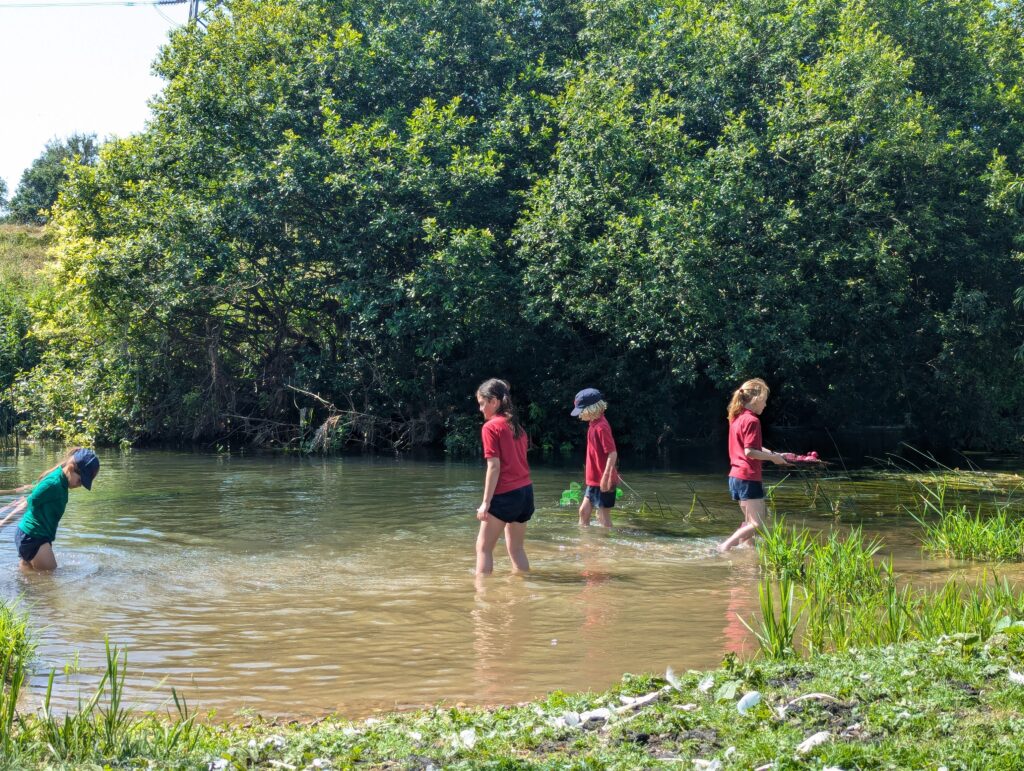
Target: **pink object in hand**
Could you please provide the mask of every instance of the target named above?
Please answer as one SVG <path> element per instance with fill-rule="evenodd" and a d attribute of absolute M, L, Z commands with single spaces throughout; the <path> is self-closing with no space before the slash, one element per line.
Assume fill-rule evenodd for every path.
<path fill-rule="evenodd" d="M 812 451 L 805 455 L 800 455 L 792 453 L 782 453 L 783 457 L 789 462 L 817 463 L 821 462 L 816 451 Z"/>

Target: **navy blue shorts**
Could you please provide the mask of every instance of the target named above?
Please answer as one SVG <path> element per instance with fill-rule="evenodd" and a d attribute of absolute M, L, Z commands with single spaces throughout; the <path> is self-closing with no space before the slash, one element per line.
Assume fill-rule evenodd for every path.
<path fill-rule="evenodd" d="M 490 514 L 507 523 L 524 523 L 530 520 L 535 511 L 533 486 L 531 484 L 523 487 L 493 496 L 489 509 Z"/>
<path fill-rule="evenodd" d="M 736 501 L 755 500 L 760 500 L 765 498 L 763 485 L 761 481 L 751 481 L 729 476 L 729 488 L 732 499 Z"/>
<path fill-rule="evenodd" d="M 18 527 L 16 527 L 14 537 L 15 545 L 22 560 L 29 562 L 36 556 L 41 546 L 47 543 L 52 543 L 53 540 L 34 537 L 26 534 Z"/>
<path fill-rule="evenodd" d="M 590 500 L 593 506 L 597 508 L 605 508 L 610 509 L 614 507 L 616 499 L 616 491 L 613 489 L 607 492 L 602 492 L 599 486 L 592 486 L 588 485 L 585 489 L 585 497 Z"/>

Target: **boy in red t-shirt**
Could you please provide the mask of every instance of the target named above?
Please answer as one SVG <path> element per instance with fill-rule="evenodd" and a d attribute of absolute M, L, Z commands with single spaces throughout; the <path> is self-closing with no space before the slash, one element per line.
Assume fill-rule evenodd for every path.
<path fill-rule="evenodd" d="M 600 391 L 589 387 L 579 392 L 574 399 L 574 408 L 571 414 L 588 423 L 585 475 L 586 490 L 579 511 L 579 524 L 584 527 L 589 526 L 592 510 L 597 507 L 600 526 L 611 528 L 611 510 L 614 506 L 618 476 L 616 471 L 618 454 L 610 426 L 604 415 L 607 405 Z"/>

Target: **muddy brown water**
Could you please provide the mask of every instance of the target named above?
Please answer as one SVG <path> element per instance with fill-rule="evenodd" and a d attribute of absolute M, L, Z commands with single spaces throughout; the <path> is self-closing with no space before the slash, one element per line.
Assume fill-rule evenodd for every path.
<path fill-rule="evenodd" d="M 557 507 L 560 492 L 581 475 L 574 468 L 533 465 L 538 511 L 529 527 L 527 546 L 533 569 L 529 577 L 513 576 L 499 543 L 494 576 L 474 581 L 475 511 L 484 475 L 480 464 L 376 458 L 227 457 L 155 451 L 101 454 L 103 467 L 92 492 L 74 490 L 54 548 L 61 567 L 53 574 L 25 574 L 18 570 L 11 525 L 0 534 L 0 596 L 28 607 L 39 644 L 28 698 L 38 700 L 51 669 L 56 669 L 55 700 L 66 707 L 92 692 L 103 666 L 105 638 L 128 651 L 127 701 L 142 709 L 167 707 L 173 686 L 195 708 L 227 718 L 252 712 L 275 717 L 306 717 L 336 712 L 351 716 L 441 702 L 487 704 L 531 699 L 555 690 L 603 690 L 626 673 L 715 667 L 726 652 L 752 653 L 751 636 L 741 621 L 756 613 L 758 568 L 753 549 L 718 557 L 713 547 L 739 523 L 738 508 L 728 500 L 724 474 L 632 471 L 611 533 L 577 528 L 575 510 Z M 800 473 L 788 477 L 777 494 L 790 519 L 821 530 L 832 526 L 835 512 L 883 538 L 900 571 L 915 581 L 940 582 L 955 572 L 978 568 L 921 557 L 917 525 L 899 510 L 913 500 L 916 484 L 912 477 Z M 37 453 L 0 459 L 0 487 L 29 481 L 53 462 L 53 455 Z M 1019 567 L 1006 567 L 1000 574 L 1021 578 Z M 640 513 L 641 495 L 655 511 Z M 1001 495 L 1006 478 L 990 494 Z"/>

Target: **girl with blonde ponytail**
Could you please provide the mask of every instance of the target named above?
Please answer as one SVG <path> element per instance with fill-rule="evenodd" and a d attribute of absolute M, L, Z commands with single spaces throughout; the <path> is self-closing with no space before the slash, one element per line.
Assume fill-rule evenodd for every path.
<path fill-rule="evenodd" d="M 770 461 L 779 465 L 786 465 L 787 461 L 781 454 L 773 452 L 762 446 L 761 429 L 759 417 L 766 405 L 770 389 L 760 377 L 745 381 L 734 393 L 728 406 L 730 471 L 729 486 L 731 497 L 738 502 L 745 521 L 731 536 L 718 547 L 719 552 L 724 552 L 739 544 L 752 541 L 755 534 L 762 525 L 766 511 L 762 478 L 762 466 L 764 461 Z"/>

